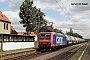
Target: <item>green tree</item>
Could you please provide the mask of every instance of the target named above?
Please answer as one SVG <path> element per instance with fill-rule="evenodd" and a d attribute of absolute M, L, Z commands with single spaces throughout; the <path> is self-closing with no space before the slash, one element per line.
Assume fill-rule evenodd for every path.
<path fill-rule="evenodd" d="M 70 32 L 66 32 L 67 35 L 73 36 L 73 31 L 71 27 L 70 28 Z"/>
<path fill-rule="evenodd" d="M 59 33 L 64 34 L 60 28 L 60 30 L 56 28 L 54 28 L 54 32 L 55 32 Z"/>
<path fill-rule="evenodd" d="M 25 27 L 28 35 L 28 32 L 34 31 L 34 32 L 38 33 L 39 31 L 42 27 L 47 25 L 47 22 L 44 18 L 45 14 L 42 12 L 41 11 L 41 10 L 36 8 L 36 6 L 33 6 L 33 1 L 29 0 L 25 0 L 20 7 L 20 10 L 19 15 L 22 20 L 19 22 L 24 25 L 22 26 Z"/>
<path fill-rule="evenodd" d="M 46 26 L 47 28 L 47 20 L 44 19 L 45 14 L 43 12 L 42 13 L 40 9 L 37 10 L 36 19 L 36 23 L 37 27 L 36 28 L 37 30 L 38 28 L 37 33 L 41 31 L 41 29 L 43 31 L 47 30 Z M 44 29 L 42 29 L 42 28 L 43 28 Z"/>
<path fill-rule="evenodd" d="M 64 34 L 61 29 L 57 31 L 59 32 L 58 33 Z"/>
<path fill-rule="evenodd" d="M 54 32 L 58 32 L 58 29 L 56 28 L 54 28 Z"/>
<path fill-rule="evenodd" d="M 70 28 L 70 32 L 73 33 L 73 31 L 71 27 Z"/>
<path fill-rule="evenodd" d="M 71 29 L 70 27 L 70 32 L 66 32 L 66 34 L 72 36 L 80 38 L 83 38 L 83 36 L 82 36 L 77 33 L 73 33 L 72 27 Z"/>

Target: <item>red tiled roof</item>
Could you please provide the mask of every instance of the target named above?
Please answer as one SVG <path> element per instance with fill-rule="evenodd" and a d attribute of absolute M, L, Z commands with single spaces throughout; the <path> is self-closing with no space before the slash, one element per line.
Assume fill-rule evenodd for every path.
<path fill-rule="evenodd" d="M 11 23 L 9 19 L 4 15 L 3 15 L 1 11 L 0 12 L 0 21 L 3 21 Z"/>
<path fill-rule="evenodd" d="M 14 26 L 10 26 L 11 32 L 11 34 L 18 34 L 14 28 L 12 27 Z"/>
<path fill-rule="evenodd" d="M 18 36 L 19 35 L 25 36 L 24 35 L 25 32 L 18 32 Z"/>
<path fill-rule="evenodd" d="M 18 35 L 20 35 L 24 36 L 24 34 L 28 34 L 25 32 L 18 32 Z M 35 36 L 37 35 L 33 32 L 30 33 L 32 34 L 28 33 L 31 34 L 28 36 Z"/>
<path fill-rule="evenodd" d="M 30 36 L 35 36 L 37 35 L 33 32 L 31 32 Z"/>

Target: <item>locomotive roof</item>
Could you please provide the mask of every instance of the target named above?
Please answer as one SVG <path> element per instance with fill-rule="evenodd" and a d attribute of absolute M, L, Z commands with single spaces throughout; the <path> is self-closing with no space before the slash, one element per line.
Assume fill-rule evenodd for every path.
<path fill-rule="evenodd" d="M 42 33 L 48 33 L 60 35 L 65 36 L 64 34 L 52 32 L 39 32 Z"/>
<path fill-rule="evenodd" d="M 39 32 L 42 33 L 56 33 L 54 32 Z"/>
<path fill-rule="evenodd" d="M 59 35 L 65 36 L 66 35 L 59 33 L 55 33 Z"/>

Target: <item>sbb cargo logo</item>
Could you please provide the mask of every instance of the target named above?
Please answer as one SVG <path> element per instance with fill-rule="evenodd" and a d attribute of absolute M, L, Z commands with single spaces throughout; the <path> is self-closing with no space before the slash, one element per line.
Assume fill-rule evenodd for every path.
<path fill-rule="evenodd" d="M 56 37 L 56 43 L 63 43 L 63 37 Z"/>

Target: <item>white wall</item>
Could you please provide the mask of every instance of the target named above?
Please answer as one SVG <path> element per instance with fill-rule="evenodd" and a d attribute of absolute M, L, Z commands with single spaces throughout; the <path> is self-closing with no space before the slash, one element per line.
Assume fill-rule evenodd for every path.
<path fill-rule="evenodd" d="M 3 43 L 3 50 L 11 50 L 23 48 L 29 48 L 34 47 L 34 42 L 6 42 L 8 43 Z"/>

